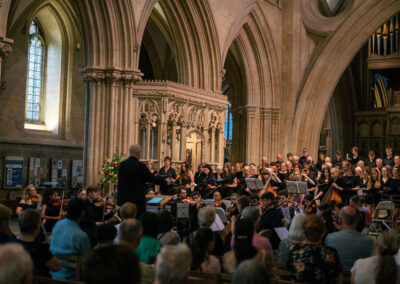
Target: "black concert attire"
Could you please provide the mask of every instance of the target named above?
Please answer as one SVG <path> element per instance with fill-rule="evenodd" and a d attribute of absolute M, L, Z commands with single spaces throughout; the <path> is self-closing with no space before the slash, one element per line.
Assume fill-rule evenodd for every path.
<path fill-rule="evenodd" d="M 352 165 L 356 165 L 358 162 L 359 160 L 360 162 L 361 158 L 358 154 L 356 157 L 351 156 L 349 160 L 349 161 Z"/>
<path fill-rule="evenodd" d="M 301 166 L 305 166 L 303 165 L 307 164 L 307 157 L 303 156 L 302 155 L 299 159 L 299 163 Z"/>
<path fill-rule="evenodd" d="M 375 181 L 372 181 L 372 186 L 369 190 L 365 190 L 365 201 L 367 205 L 377 205 L 377 204 L 380 200 L 380 195 L 378 192 L 383 188 L 375 188 Z"/>
<path fill-rule="evenodd" d="M 229 187 L 226 185 L 230 185 L 234 184 L 234 180 L 236 177 L 235 173 L 227 176 L 224 173 L 223 175 L 223 179 L 224 177 L 222 184 L 222 198 L 225 198 L 231 196 L 233 192 L 234 188 L 233 187 Z"/>
<path fill-rule="evenodd" d="M 46 206 L 45 215 L 48 216 L 55 217 L 60 216 L 60 206 L 53 206 L 50 201 L 50 203 L 46 204 Z M 51 232 L 54 226 L 58 220 L 52 219 L 46 219 L 44 226 L 46 232 Z"/>
<path fill-rule="evenodd" d="M 146 208 L 146 201 L 145 194 L 146 182 L 150 181 L 155 184 L 166 185 L 164 179 L 159 176 L 155 176 L 151 174 L 147 167 L 136 158 L 135 157 L 131 157 L 120 163 L 118 169 L 118 181 L 117 204 L 120 206 L 127 202 L 131 202 L 137 205 L 137 216 L 139 217 L 145 212 Z"/>
<path fill-rule="evenodd" d="M 338 160 L 335 158 L 332 162 L 333 167 L 337 167 L 341 168 L 342 167 L 342 163 L 343 159 L 341 158 Z"/>
<path fill-rule="evenodd" d="M 281 208 L 271 207 L 266 210 L 264 208 L 263 213 L 261 216 L 262 229 L 267 229 L 272 231 L 272 235 L 270 240 L 273 248 L 276 249 L 278 248 L 280 240 L 275 231 L 274 228 L 278 227 L 282 227 L 282 223 L 283 215 Z"/>
<path fill-rule="evenodd" d="M 153 189 L 153 191 L 155 190 L 155 186 L 152 182 L 148 181 L 147 183 L 146 181 L 146 192 L 150 190 L 151 189 Z M 152 174 L 151 172 L 152 175 L 156 176 L 158 175 L 158 171 L 154 170 Z"/>
<path fill-rule="evenodd" d="M 316 165 L 317 170 L 322 172 L 322 165 L 326 162 L 323 160 L 318 159 L 318 161 Z"/>
<path fill-rule="evenodd" d="M 329 190 L 330 189 L 331 189 L 333 181 L 331 180 L 330 180 L 327 182 L 323 181 L 325 182 L 318 183 L 319 187 L 319 192 L 323 192 L 322 196 L 320 196 L 319 200 L 323 201 L 326 195 Z"/>
<path fill-rule="evenodd" d="M 381 183 L 383 192 L 382 195 L 386 197 L 387 199 L 391 198 L 392 193 L 393 189 L 392 190 L 393 185 L 393 181 L 392 178 L 388 178 L 385 183 L 383 180 L 384 179 L 381 179 Z"/>
<path fill-rule="evenodd" d="M 171 166 L 166 172 L 165 167 L 162 167 L 159 172 L 159 176 L 163 178 L 164 179 L 167 177 L 169 177 L 173 179 L 176 179 L 177 175 L 176 176 L 176 172 Z M 173 195 L 177 192 L 174 189 L 172 182 L 170 185 L 169 185 L 165 183 L 160 185 L 160 193 L 164 195 Z"/>
<path fill-rule="evenodd" d="M 23 212 L 24 211 L 27 209 L 37 209 L 37 203 L 32 202 L 32 204 L 20 203 L 19 202 L 18 207 L 21 207 Z"/>
<path fill-rule="evenodd" d="M 394 162 L 394 158 L 393 157 L 389 158 L 387 157 L 382 160 L 384 166 L 388 166 L 392 168 L 393 168 L 395 164 Z"/>
<path fill-rule="evenodd" d="M 342 182 L 344 190 L 342 192 L 342 202 L 346 204 L 348 204 L 349 200 L 352 196 L 357 195 L 357 191 L 354 191 L 351 189 L 359 185 L 359 182 L 356 176 L 354 175 L 350 176 L 345 176 L 342 178 Z"/>
<path fill-rule="evenodd" d="M 235 174 L 235 175 L 237 179 L 237 187 L 233 189 L 234 192 L 240 195 L 244 192 L 244 188 L 246 188 L 246 184 L 243 172 L 241 171 L 236 173 Z"/>
<path fill-rule="evenodd" d="M 391 191 L 392 199 L 395 204 L 396 208 L 400 208 L 400 179 L 396 179 L 392 178 L 391 187 Z"/>
<path fill-rule="evenodd" d="M 209 173 L 209 175 L 208 176 L 204 175 L 202 177 L 199 184 L 198 185 L 198 189 L 200 193 L 203 198 L 208 198 L 212 197 L 212 194 L 213 190 L 209 189 L 207 185 L 216 186 L 216 181 L 213 173 Z"/>
<path fill-rule="evenodd" d="M 367 166 L 371 169 L 376 167 L 376 159 L 375 157 L 372 161 L 369 159 L 368 158 L 365 162 L 365 166 Z"/>

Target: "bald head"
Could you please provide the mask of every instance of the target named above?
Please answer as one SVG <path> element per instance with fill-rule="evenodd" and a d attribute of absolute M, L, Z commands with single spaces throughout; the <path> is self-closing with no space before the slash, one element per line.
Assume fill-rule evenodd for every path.
<path fill-rule="evenodd" d="M 120 227 L 119 234 L 119 239 L 122 243 L 122 241 L 129 243 L 134 243 L 141 239 L 140 238 L 142 234 L 143 229 L 141 224 L 138 220 L 131 218 L 132 219 L 127 219 L 122 222 Z"/>
<path fill-rule="evenodd" d="M 342 225 L 349 227 L 353 227 L 356 228 L 358 220 L 358 213 L 357 209 L 351 206 L 346 206 L 342 208 L 339 213 L 339 217 L 342 221 Z"/>
<path fill-rule="evenodd" d="M 132 144 L 131 146 L 130 144 L 129 151 L 129 155 L 132 157 L 137 157 L 135 158 L 139 159 L 141 158 L 142 150 L 141 146 L 137 144 Z"/>

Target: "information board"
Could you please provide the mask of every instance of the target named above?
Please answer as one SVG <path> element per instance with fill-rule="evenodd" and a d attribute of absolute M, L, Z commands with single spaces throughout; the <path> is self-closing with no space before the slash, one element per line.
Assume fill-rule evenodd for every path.
<path fill-rule="evenodd" d="M 23 157 L 19 157 L 7 156 L 9 157 L 5 157 L 5 188 L 22 188 L 23 186 Z"/>

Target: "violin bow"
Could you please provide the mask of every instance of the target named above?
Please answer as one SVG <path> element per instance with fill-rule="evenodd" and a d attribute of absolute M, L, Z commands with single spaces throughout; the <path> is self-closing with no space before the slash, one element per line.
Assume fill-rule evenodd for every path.
<path fill-rule="evenodd" d="M 60 209 L 60 217 L 62 215 L 63 205 L 64 198 L 65 192 L 65 190 L 63 190 L 61 202 Z"/>

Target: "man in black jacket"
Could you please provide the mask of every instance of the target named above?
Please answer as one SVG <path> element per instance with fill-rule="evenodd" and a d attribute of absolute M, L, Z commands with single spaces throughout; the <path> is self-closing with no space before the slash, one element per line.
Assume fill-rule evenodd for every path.
<path fill-rule="evenodd" d="M 130 145 L 129 152 L 130 157 L 121 163 L 118 168 L 118 183 L 117 204 L 120 206 L 129 201 L 137 205 L 137 216 L 140 217 L 146 210 L 146 201 L 145 194 L 146 182 L 150 182 L 154 184 L 163 185 L 170 183 L 170 179 L 164 180 L 160 177 L 152 175 L 145 165 L 139 161 L 142 151 L 141 145 Z"/>

